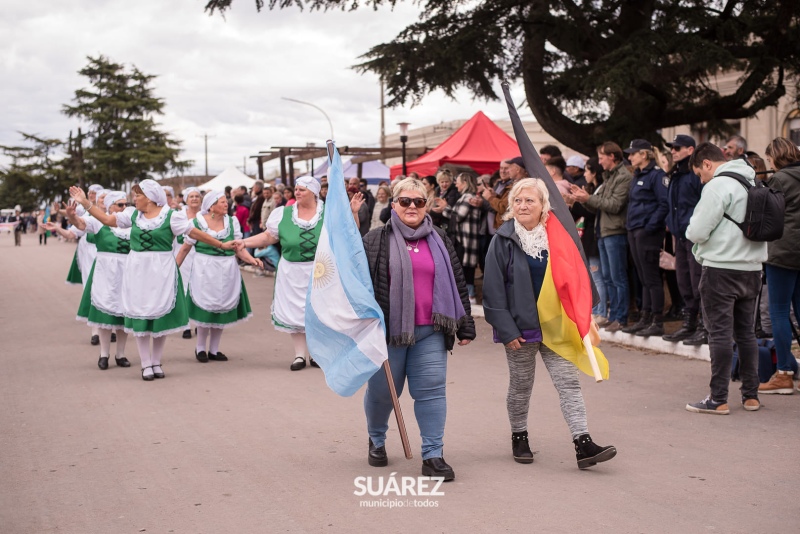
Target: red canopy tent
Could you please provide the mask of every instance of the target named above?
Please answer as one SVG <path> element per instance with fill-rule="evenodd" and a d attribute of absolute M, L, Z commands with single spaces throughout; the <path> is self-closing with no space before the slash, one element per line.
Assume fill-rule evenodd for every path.
<path fill-rule="evenodd" d="M 407 163 L 407 173 L 416 172 L 421 176 L 434 174 L 439 167 L 447 163 L 469 166 L 481 174 L 490 174 L 498 170 L 500 161 L 517 156 L 521 153 L 516 142 L 483 113 L 479 111 L 453 134 L 434 149 L 415 160 Z M 402 164 L 391 166 L 390 173 L 392 178 L 402 173 Z"/>

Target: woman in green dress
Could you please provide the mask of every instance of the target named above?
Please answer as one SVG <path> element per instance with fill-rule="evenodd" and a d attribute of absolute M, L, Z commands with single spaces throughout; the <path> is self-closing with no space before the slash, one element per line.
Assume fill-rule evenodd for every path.
<path fill-rule="evenodd" d="M 73 204 L 66 208 L 67 218 L 76 230 L 87 236 L 93 236 L 97 251 L 96 257 L 89 273 L 77 314 L 77 320 L 85 322 L 98 331 L 100 350 L 98 366 L 101 370 L 107 370 L 113 332 L 117 330 L 115 359 L 117 366 L 129 368 L 130 364 L 124 354 L 128 334 L 124 330 L 124 316 L 121 299 L 123 273 L 130 247 L 130 229 L 112 228 L 105 226 L 93 217 L 88 218 L 78 217 L 76 213 L 77 206 Z M 103 196 L 103 204 L 108 214 L 121 213 L 127 206 L 127 197 L 125 193 L 117 191 L 110 191 Z M 62 230 L 56 224 L 48 223 L 45 228 L 52 231 Z"/>
<path fill-rule="evenodd" d="M 261 262 L 250 255 L 245 248 L 235 253 L 231 250 L 221 251 L 187 236 L 176 261 L 180 266 L 193 248 L 196 252 L 190 276 L 187 302 L 189 317 L 197 328 L 197 343 L 195 353 L 197 361 L 204 363 L 210 360 L 225 361 L 229 359 L 218 349 L 224 329 L 249 319 L 252 313 L 246 289 L 235 256 L 253 265 L 261 267 Z M 203 200 L 201 212 L 192 222 L 196 228 L 224 243 L 243 238 L 238 220 L 228 215 L 228 204 L 223 191 L 209 192 Z"/>
<path fill-rule="evenodd" d="M 100 222 L 107 226 L 121 228 L 131 228 L 130 251 L 126 262 L 122 286 L 122 302 L 126 332 L 135 336 L 142 366 L 142 378 L 146 381 L 164 377 L 161 361 L 167 334 L 183 331 L 188 326 L 188 314 L 180 273 L 172 252 L 172 244 L 175 236 L 186 234 L 197 240 L 218 248 L 229 250 L 233 248 L 233 243 L 223 243 L 194 227 L 182 212 L 176 212 L 167 205 L 167 198 L 162 188 L 157 182 L 148 179 L 133 187 L 135 209 L 128 209 L 119 213 L 107 214 L 89 203 L 83 191 L 77 187 L 70 187 L 70 195 Z"/>

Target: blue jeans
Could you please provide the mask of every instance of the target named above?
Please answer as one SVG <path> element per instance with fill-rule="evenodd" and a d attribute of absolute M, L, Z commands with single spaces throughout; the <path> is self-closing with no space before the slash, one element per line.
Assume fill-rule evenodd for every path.
<path fill-rule="evenodd" d="M 434 331 L 432 326 L 416 326 L 414 332 L 416 344 L 406 347 L 389 347 L 389 361 L 398 398 L 402 393 L 407 376 L 410 395 L 414 400 L 414 409 L 422 441 L 422 460 L 443 457 L 443 438 L 446 416 L 446 374 L 447 358 L 443 333 Z M 384 446 L 389 426 L 388 422 L 393 408 L 385 373 L 381 369 L 370 378 L 364 400 L 364 405 L 369 436 L 376 447 Z"/>
<path fill-rule="evenodd" d="M 627 235 L 614 235 L 598 239 L 598 245 L 600 253 L 601 268 L 610 303 L 609 321 L 618 321 L 623 324 L 627 323 L 629 302 L 627 264 Z"/>
<path fill-rule="evenodd" d="M 800 323 L 800 271 L 783 268 L 766 264 L 767 285 L 769 298 L 769 311 L 772 324 L 772 330 L 777 356 L 777 369 L 783 371 L 793 371 L 792 361 L 794 357 L 790 350 L 792 341 L 792 331 L 790 321 L 790 307 L 794 306 L 795 316 Z"/>
<path fill-rule="evenodd" d="M 600 301 L 592 310 L 592 314 L 607 317 L 608 313 L 607 299 L 607 295 L 605 283 L 601 266 L 601 262 L 599 257 L 589 257 L 590 273 L 599 295 Z"/>

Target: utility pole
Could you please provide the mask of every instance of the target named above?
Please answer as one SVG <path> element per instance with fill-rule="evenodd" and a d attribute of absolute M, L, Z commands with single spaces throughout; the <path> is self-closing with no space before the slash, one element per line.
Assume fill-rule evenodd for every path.
<path fill-rule="evenodd" d="M 206 133 L 201 136 L 197 137 L 203 137 L 204 139 L 205 163 L 205 176 L 209 176 L 208 163 L 208 141 L 209 135 Z M 216 137 L 214 136 L 209 136 L 212 137 Z"/>
<path fill-rule="evenodd" d="M 381 76 L 380 83 L 380 147 L 382 150 L 385 149 L 385 114 L 384 95 L 385 91 L 383 78 Z M 381 159 L 385 162 L 385 156 Z"/>

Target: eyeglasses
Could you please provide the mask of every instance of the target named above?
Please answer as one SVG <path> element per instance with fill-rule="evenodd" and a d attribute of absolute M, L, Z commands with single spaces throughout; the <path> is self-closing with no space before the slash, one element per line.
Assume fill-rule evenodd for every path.
<path fill-rule="evenodd" d="M 120 208 L 124 208 L 128 206 L 128 204 L 126 203 L 115 203 L 116 206 Z"/>
<path fill-rule="evenodd" d="M 401 207 L 406 208 L 410 207 L 413 202 L 415 208 L 420 209 L 424 208 L 427 204 L 427 200 L 423 198 L 415 198 L 401 197 L 395 200 Z"/>

